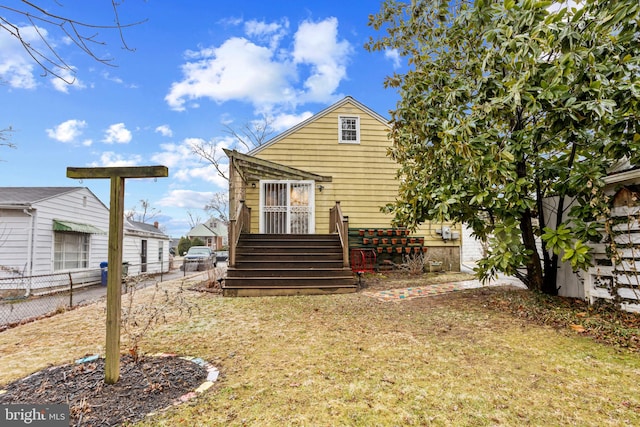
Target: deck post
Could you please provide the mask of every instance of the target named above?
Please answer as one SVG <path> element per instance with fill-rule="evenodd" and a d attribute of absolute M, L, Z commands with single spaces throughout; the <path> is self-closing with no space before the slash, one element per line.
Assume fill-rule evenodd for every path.
<path fill-rule="evenodd" d="M 109 178 L 111 182 L 110 193 L 108 249 L 107 302 L 106 325 L 105 378 L 105 384 L 115 384 L 119 380 L 120 358 L 120 334 L 122 279 L 122 262 L 123 242 L 125 178 L 168 177 L 168 169 L 164 166 L 150 166 L 146 167 L 121 167 L 83 168 L 67 167 L 67 177 L 79 179 L 90 179 Z"/>

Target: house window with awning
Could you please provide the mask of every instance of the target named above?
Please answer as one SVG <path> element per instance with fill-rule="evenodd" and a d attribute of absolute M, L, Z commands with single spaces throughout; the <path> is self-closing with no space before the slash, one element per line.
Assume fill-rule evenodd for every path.
<path fill-rule="evenodd" d="M 107 234 L 93 225 L 61 220 L 53 220 L 54 244 L 54 271 L 88 268 L 89 260 L 90 238 L 91 234 Z"/>
<path fill-rule="evenodd" d="M 84 268 L 88 267 L 89 252 L 90 238 L 90 234 L 73 232 L 63 232 L 55 231 L 54 256 L 54 271 Z"/>

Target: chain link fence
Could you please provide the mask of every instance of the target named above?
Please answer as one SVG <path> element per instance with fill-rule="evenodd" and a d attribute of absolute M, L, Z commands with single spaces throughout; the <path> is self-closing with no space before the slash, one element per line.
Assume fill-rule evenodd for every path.
<path fill-rule="evenodd" d="M 108 265 L 102 268 L 72 272 L 33 276 L 0 277 L 0 331 L 27 321 L 60 313 L 77 306 L 92 303 L 106 296 L 106 286 L 108 275 Z M 167 273 L 166 263 L 159 263 L 132 264 L 124 263 L 123 268 L 123 284 L 128 277 L 136 277 L 145 275 L 145 280 L 139 281 L 139 286 L 143 287 L 164 280 Z M 178 277 L 183 272 L 172 274 Z M 123 293 L 125 293 L 127 287 L 123 285 Z M 189 265 L 186 270 L 191 270 Z"/>

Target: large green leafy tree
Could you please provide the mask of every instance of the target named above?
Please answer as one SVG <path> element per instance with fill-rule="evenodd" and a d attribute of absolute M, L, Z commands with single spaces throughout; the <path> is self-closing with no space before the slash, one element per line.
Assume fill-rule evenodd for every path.
<path fill-rule="evenodd" d="M 397 88 L 401 97 L 391 117 L 393 145 L 389 155 L 399 163 L 400 194 L 398 200 L 387 208 L 395 214 L 395 221 L 412 227 L 427 220 L 469 223 L 476 235 L 489 241 L 489 256 L 480 262 L 478 273 L 484 279 L 500 272 L 519 276 L 529 288 L 557 294 L 556 272 L 559 260 L 570 261 L 575 268 L 584 268 L 591 263 L 588 241 L 600 239 L 596 221 L 607 214 L 607 202 L 602 190 L 609 166 L 622 159 L 638 165 L 640 138 L 640 50 L 639 4 L 638 0 L 586 0 L 570 7 L 540 1 L 490 0 L 461 1 L 435 0 L 414 0 L 408 3 L 386 0 L 377 15 L 370 17 L 370 24 L 383 34 L 366 45 L 369 50 L 395 49 L 408 60 L 408 72 L 387 77 L 386 85 Z M 535 250 L 540 241 L 543 250 Z"/>

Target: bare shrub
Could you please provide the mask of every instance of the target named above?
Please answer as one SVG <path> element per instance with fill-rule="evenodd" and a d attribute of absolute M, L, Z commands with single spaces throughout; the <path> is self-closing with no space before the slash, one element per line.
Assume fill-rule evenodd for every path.
<path fill-rule="evenodd" d="M 421 252 L 421 253 L 404 255 L 403 258 L 403 263 L 398 266 L 401 270 L 407 271 L 411 274 L 415 275 L 422 274 L 429 259 L 429 256 Z"/>
<path fill-rule="evenodd" d="M 122 309 L 121 325 L 124 338 L 130 354 L 137 362 L 141 355 L 139 346 L 142 339 L 159 324 L 167 323 L 168 319 L 167 315 L 171 313 L 177 313 L 181 315 L 186 312 L 191 317 L 195 305 L 185 298 L 184 281 L 177 287 L 161 287 L 159 282 L 155 281 L 152 292 L 140 293 L 142 282 L 150 280 L 149 276 L 144 275 L 127 278 L 126 283 L 127 290 L 125 303 Z"/>

